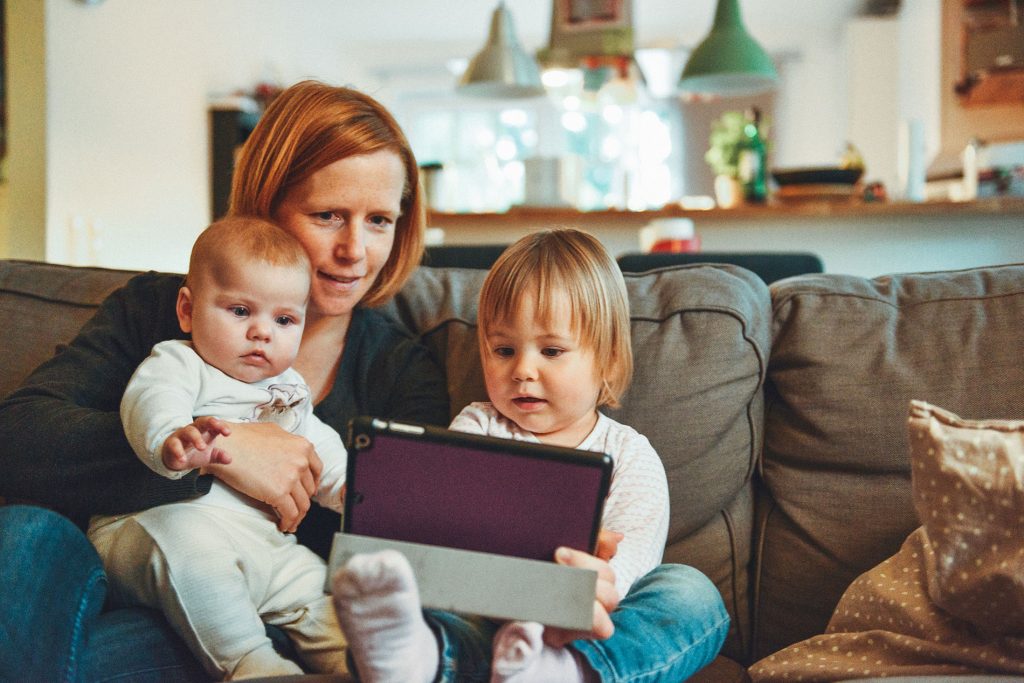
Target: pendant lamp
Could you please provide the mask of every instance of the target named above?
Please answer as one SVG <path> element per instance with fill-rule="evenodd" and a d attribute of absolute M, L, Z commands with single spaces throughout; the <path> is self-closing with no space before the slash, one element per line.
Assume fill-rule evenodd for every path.
<path fill-rule="evenodd" d="M 683 70 L 679 83 L 679 89 L 684 92 L 698 94 L 726 96 L 752 95 L 762 93 L 774 88 L 778 78 L 777 72 L 771 59 L 760 45 L 748 33 L 741 18 L 738 0 L 718 0 L 714 21 L 710 32 L 690 56 Z"/>
<path fill-rule="evenodd" d="M 516 37 L 512 17 L 502 0 L 493 12 L 489 34 L 486 44 L 470 62 L 460 80 L 456 90 L 461 94 L 483 97 L 506 98 L 520 98 L 540 96 L 545 93 L 536 61 L 522 49 Z"/>

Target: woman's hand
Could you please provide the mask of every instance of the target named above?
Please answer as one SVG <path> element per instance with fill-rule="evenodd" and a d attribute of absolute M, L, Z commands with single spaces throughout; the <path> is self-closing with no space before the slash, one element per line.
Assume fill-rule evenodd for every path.
<path fill-rule="evenodd" d="M 597 571 L 596 596 L 594 606 L 594 616 L 591 632 L 575 631 L 547 626 L 544 630 L 543 638 L 545 643 L 553 647 L 561 647 L 577 639 L 584 638 L 602 640 L 609 638 L 614 633 L 614 626 L 609 615 L 618 607 L 619 597 L 615 585 L 615 574 L 607 561 L 595 556 L 573 549 L 562 547 L 555 552 L 555 561 L 560 565 L 589 569 Z M 619 539 L 615 539 L 616 546 Z"/>
<path fill-rule="evenodd" d="M 230 454 L 232 461 L 230 465 L 213 464 L 203 468 L 202 472 L 212 474 L 237 491 L 271 506 L 279 517 L 278 528 L 284 532 L 294 532 L 310 508 L 310 498 L 316 491 L 323 465 L 311 443 L 304 438 L 290 433 L 273 423 L 232 423 L 230 436 L 222 437 L 221 447 Z"/>

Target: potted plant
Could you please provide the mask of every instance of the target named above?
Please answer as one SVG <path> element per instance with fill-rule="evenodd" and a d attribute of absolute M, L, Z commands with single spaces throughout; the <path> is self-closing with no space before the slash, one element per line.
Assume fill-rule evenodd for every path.
<path fill-rule="evenodd" d="M 737 111 L 726 111 L 717 119 L 712 124 L 708 150 L 705 155 L 705 160 L 711 167 L 715 174 L 715 189 L 716 201 L 721 208 L 732 208 L 742 203 L 743 193 L 738 177 L 741 143 L 744 137 L 744 130 L 747 120 L 743 112 Z"/>

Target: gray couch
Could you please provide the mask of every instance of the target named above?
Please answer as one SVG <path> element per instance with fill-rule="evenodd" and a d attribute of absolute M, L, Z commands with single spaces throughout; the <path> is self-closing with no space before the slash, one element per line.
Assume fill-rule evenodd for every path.
<path fill-rule="evenodd" d="M 706 680 L 743 680 L 743 667 L 798 640 L 822 632 L 841 593 L 856 576 L 893 554 L 917 523 L 912 506 L 905 426 L 909 399 L 921 398 L 969 418 L 1024 417 L 1024 357 L 1020 352 L 1024 314 L 1024 264 L 942 273 L 902 274 L 872 279 L 830 274 L 807 275 L 776 282 L 770 288 L 750 272 L 735 266 L 693 265 L 626 275 L 632 310 L 636 373 L 620 409 L 610 414 L 647 435 L 665 462 L 673 511 L 664 560 L 695 565 L 715 581 L 734 620 L 721 658 L 700 676 Z M 0 261 L 0 309 L 9 328 L 7 349 L 0 362 L 0 394 L 6 394 L 61 341 L 70 338 L 103 297 L 131 275 L 122 271 Z M 419 336 L 446 369 L 453 410 L 485 396 L 476 347 L 475 302 L 484 271 L 423 267 L 386 310 Z"/>

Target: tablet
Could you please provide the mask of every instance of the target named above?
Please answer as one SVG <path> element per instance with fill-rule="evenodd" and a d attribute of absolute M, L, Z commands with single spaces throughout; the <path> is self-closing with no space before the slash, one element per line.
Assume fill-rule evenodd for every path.
<path fill-rule="evenodd" d="M 346 496 L 342 531 L 351 534 L 539 560 L 551 561 L 559 545 L 594 553 L 613 462 L 608 454 L 470 434 L 426 425 L 360 417 L 349 424 Z"/>

